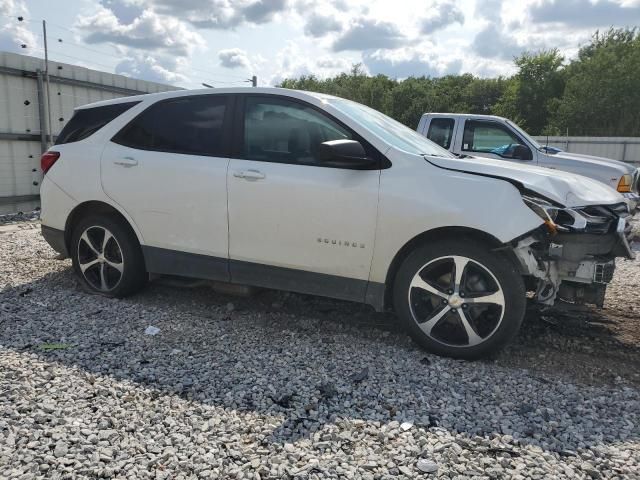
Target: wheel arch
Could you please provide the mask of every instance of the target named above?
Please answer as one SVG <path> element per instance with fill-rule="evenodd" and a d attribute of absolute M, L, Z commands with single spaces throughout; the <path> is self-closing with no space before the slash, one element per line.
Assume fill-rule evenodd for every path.
<path fill-rule="evenodd" d="M 452 239 L 457 239 L 462 237 L 480 242 L 492 249 L 496 249 L 505 246 L 505 244 L 489 233 L 469 227 L 442 227 L 423 232 L 417 235 L 404 244 L 396 254 L 391 262 L 386 275 L 384 293 L 384 310 L 391 310 L 393 306 L 393 294 L 395 278 L 400 267 L 409 254 L 417 248 L 425 244 L 449 238 Z M 515 257 L 510 249 L 504 251 L 512 261 L 516 261 Z"/>
<path fill-rule="evenodd" d="M 91 214 L 102 214 L 117 218 L 124 225 L 129 228 L 141 245 L 143 242 L 142 237 L 133 223 L 123 211 L 112 205 L 103 201 L 97 200 L 90 200 L 78 204 L 69 214 L 65 223 L 64 236 L 65 243 L 68 252 L 71 252 L 71 238 L 75 225 L 83 218 Z"/>

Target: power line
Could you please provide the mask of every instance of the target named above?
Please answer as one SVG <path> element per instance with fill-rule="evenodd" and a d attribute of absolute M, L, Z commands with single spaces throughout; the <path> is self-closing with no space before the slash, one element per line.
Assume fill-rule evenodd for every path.
<path fill-rule="evenodd" d="M 197 79 L 205 80 L 208 83 L 212 83 L 224 85 L 236 85 L 244 83 L 251 83 L 254 87 L 257 86 L 257 78 L 255 75 L 248 79 L 244 76 L 236 75 L 222 74 L 201 68 L 190 66 L 189 70 L 208 74 L 204 76 L 189 75 L 181 73 L 176 74 L 188 80 Z M 46 58 L 49 51 L 53 56 L 68 58 L 80 62 L 82 66 L 86 65 L 90 68 L 93 66 L 101 67 L 97 70 L 106 69 L 110 71 L 114 70 L 114 65 L 110 64 L 102 63 L 61 52 L 57 48 L 53 49 L 46 47 L 46 35 L 30 32 L 36 37 L 45 39 L 45 49 L 36 46 L 20 45 L 24 48 L 31 47 L 31 51 L 44 53 L 46 64 Z M 135 59 L 135 56 L 125 55 L 117 55 L 98 50 L 58 37 L 56 45 L 67 44 L 100 55 L 116 59 L 120 61 L 127 57 Z M 36 21 L 25 18 L 21 16 L 14 16 L 0 15 L 0 17 L 15 20 L 22 22 L 37 23 Z M 47 25 L 52 25 L 58 28 L 75 34 L 75 32 L 63 26 L 53 23 L 47 23 Z M 234 80 L 211 80 L 212 76 Z"/>

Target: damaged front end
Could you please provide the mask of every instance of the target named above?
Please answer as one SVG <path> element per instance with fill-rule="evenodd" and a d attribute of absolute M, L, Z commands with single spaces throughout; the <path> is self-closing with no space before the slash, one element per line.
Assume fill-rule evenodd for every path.
<path fill-rule="evenodd" d="M 631 227 L 628 222 L 631 216 L 627 203 L 603 206 L 590 206 L 578 208 L 565 208 L 536 197 L 523 196 L 524 203 L 543 219 L 544 225 L 511 243 L 514 253 L 520 264 L 523 275 L 527 278 L 530 290 L 535 291 L 534 299 L 539 303 L 552 305 L 557 298 L 570 303 L 603 305 L 607 284 L 613 279 L 616 257 L 634 258 L 629 241 Z"/>

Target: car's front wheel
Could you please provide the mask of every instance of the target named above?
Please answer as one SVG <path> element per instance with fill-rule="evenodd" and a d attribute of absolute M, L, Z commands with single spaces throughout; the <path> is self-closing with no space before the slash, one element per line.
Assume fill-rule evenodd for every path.
<path fill-rule="evenodd" d="M 515 336 L 522 322 L 526 303 L 526 295 L 523 279 L 513 263 L 501 253 L 492 251 L 478 242 L 451 240 L 435 242 L 418 248 L 406 258 L 399 269 L 394 287 L 394 304 L 396 312 L 415 341 L 428 350 L 438 354 L 457 358 L 474 359 L 497 351 Z"/>
<path fill-rule="evenodd" d="M 85 288 L 92 292 L 111 297 L 123 297 L 134 293 L 144 286 L 147 276 L 144 266 L 144 262 L 140 246 L 134 234 L 116 218 L 107 215 L 87 217 L 78 222 L 73 231 L 71 241 L 71 249 L 73 267 L 81 282 Z"/>

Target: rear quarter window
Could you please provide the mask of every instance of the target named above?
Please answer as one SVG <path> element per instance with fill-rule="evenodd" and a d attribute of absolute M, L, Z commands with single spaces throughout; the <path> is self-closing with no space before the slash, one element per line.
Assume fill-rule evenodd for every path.
<path fill-rule="evenodd" d="M 178 98 L 160 101 L 148 107 L 113 137 L 112 141 L 121 145 L 136 149 L 172 153 L 213 156 L 224 156 L 226 147 L 224 134 L 225 118 L 229 96 L 216 94 L 207 94 L 198 96 Z"/>
<path fill-rule="evenodd" d="M 62 130 L 58 136 L 55 144 L 58 145 L 80 141 L 88 137 L 140 102 L 134 101 L 77 110 L 71 119 Z"/>
<path fill-rule="evenodd" d="M 432 118 L 427 135 L 428 138 L 435 143 L 448 150 L 450 148 L 453 135 L 454 125 L 454 119 L 450 118 Z"/>

